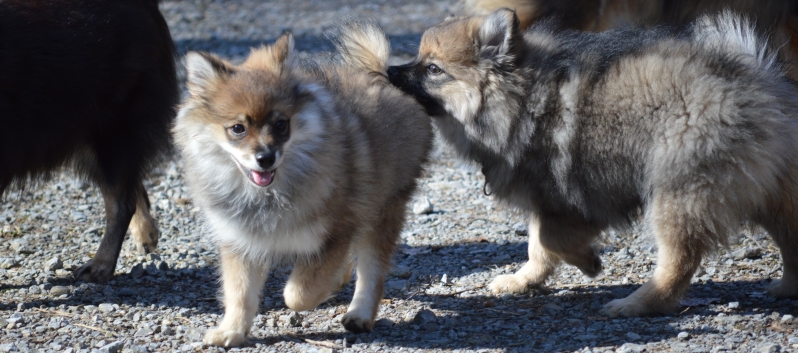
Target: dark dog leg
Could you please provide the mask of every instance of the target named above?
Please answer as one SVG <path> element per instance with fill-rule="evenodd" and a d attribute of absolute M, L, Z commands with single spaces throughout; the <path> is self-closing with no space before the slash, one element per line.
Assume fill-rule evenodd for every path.
<path fill-rule="evenodd" d="M 778 297 L 798 297 L 798 182 L 788 179 L 782 181 L 783 189 L 780 194 L 771 200 L 767 209 L 767 213 L 760 216 L 758 222 L 766 229 L 780 249 L 783 265 L 782 278 L 773 282 L 768 289 L 771 295 Z M 794 168 L 793 178 L 798 178 L 798 168 Z"/>
<path fill-rule="evenodd" d="M 113 276 L 122 245 L 127 229 L 136 210 L 137 194 L 135 184 L 128 187 L 101 187 L 106 210 L 106 230 L 94 258 L 76 270 L 73 275 L 76 280 L 95 282 L 102 282 L 110 280 Z"/>

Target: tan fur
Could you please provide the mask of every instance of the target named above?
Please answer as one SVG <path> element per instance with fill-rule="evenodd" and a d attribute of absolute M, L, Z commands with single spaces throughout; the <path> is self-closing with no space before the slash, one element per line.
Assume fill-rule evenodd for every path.
<path fill-rule="evenodd" d="M 388 43 L 380 29 L 372 23 L 354 22 L 341 26 L 346 36 L 338 38 L 339 57 L 335 61 L 311 63 L 312 69 L 300 66 L 294 61 L 291 35 L 284 36 L 273 45 L 253 50 L 248 59 L 238 67 L 206 54 L 190 53 L 186 60 L 191 96 L 181 109 L 174 132 L 187 164 L 186 176 L 197 204 L 204 209 L 215 242 L 222 247 L 222 275 L 225 315 L 218 328 L 207 331 L 204 343 L 227 347 L 243 345 L 257 311 L 259 294 L 271 262 L 290 261 L 295 265 L 283 292 L 286 305 L 295 311 L 311 310 L 329 298 L 349 282 L 356 257 L 357 284 L 349 310 L 341 320 L 346 329 L 356 332 L 372 330 L 390 260 L 404 222 L 406 204 L 413 193 L 432 142 L 431 123 L 418 104 L 388 83 L 384 70 Z M 251 160 L 264 148 L 278 150 L 272 183 L 261 188 L 244 172 L 259 165 Z M 290 137 L 285 141 L 274 126 L 274 115 L 290 118 Z M 244 125 L 248 134 L 242 137 L 230 133 L 232 124 Z"/>

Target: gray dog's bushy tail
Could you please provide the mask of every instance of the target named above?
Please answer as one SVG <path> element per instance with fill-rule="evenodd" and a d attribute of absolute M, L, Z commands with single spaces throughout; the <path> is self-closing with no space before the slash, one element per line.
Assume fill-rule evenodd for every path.
<path fill-rule="evenodd" d="M 750 19 L 726 9 L 719 14 L 701 16 L 694 24 L 694 36 L 697 41 L 707 47 L 723 53 L 749 58 L 746 62 L 753 66 L 767 70 L 776 68 L 776 54 L 768 50 L 767 38 L 756 33 L 755 27 Z"/>
<path fill-rule="evenodd" d="M 356 19 L 350 19 L 340 24 L 330 38 L 337 50 L 342 61 L 346 64 L 359 69 L 362 69 L 377 73 L 385 74 L 388 66 L 388 59 L 390 55 L 390 43 L 381 27 L 374 20 Z"/>

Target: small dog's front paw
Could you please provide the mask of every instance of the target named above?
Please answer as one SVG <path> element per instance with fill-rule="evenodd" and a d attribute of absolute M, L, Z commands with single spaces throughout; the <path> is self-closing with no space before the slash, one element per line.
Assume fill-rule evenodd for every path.
<path fill-rule="evenodd" d="M 242 332 L 236 331 L 228 331 L 217 328 L 207 330 L 203 339 L 203 344 L 230 348 L 231 347 L 237 347 L 247 343 L 246 335 Z"/>
<path fill-rule="evenodd" d="M 110 280 L 113 278 L 115 267 L 115 263 L 110 264 L 102 263 L 102 261 L 97 261 L 97 257 L 90 260 L 85 264 L 80 267 L 73 272 L 73 278 L 76 280 L 88 282 L 105 282 Z"/>
<path fill-rule="evenodd" d="M 635 293 L 625 298 L 613 300 L 604 305 L 602 312 L 611 317 L 616 317 L 620 316 L 629 317 L 636 317 L 656 315 L 670 314 L 678 307 L 677 303 L 671 304 L 661 300 L 656 303 L 650 303 L 640 299 Z"/>
<path fill-rule="evenodd" d="M 529 283 L 522 277 L 515 275 L 499 275 L 491 283 L 489 287 L 494 294 L 510 293 L 511 294 L 520 294 L 528 292 L 530 288 Z"/>
<path fill-rule="evenodd" d="M 360 314 L 356 311 L 351 311 L 344 315 L 341 321 L 345 328 L 347 330 L 354 333 L 364 333 L 371 332 L 373 328 L 374 324 L 374 320 L 369 316 L 364 316 Z"/>
<path fill-rule="evenodd" d="M 771 283 L 768 288 L 768 292 L 773 296 L 777 298 L 794 298 L 798 297 L 798 285 L 791 283 L 786 282 L 782 279 L 783 280 L 776 280 Z"/>

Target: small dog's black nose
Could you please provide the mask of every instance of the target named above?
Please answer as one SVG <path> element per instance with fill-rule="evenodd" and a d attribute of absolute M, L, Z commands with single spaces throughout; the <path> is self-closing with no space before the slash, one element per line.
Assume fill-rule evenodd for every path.
<path fill-rule="evenodd" d="M 260 167 L 266 169 L 271 167 L 274 163 L 276 158 L 275 153 L 271 152 L 258 152 L 255 156 L 256 161 Z"/>

